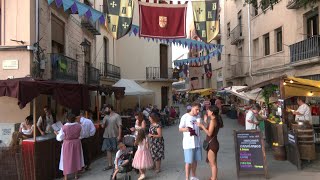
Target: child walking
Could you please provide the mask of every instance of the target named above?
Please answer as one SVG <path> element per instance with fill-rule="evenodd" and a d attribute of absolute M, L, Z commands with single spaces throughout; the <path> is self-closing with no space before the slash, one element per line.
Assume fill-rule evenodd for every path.
<path fill-rule="evenodd" d="M 135 145 L 138 145 L 138 148 L 135 154 L 132 165 L 134 168 L 139 169 L 140 175 L 138 179 L 138 180 L 142 180 L 145 179 L 145 175 L 146 169 L 153 167 L 153 162 L 149 148 L 148 142 L 146 136 L 145 130 L 143 129 L 139 129 L 138 132 L 135 143 Z"/>

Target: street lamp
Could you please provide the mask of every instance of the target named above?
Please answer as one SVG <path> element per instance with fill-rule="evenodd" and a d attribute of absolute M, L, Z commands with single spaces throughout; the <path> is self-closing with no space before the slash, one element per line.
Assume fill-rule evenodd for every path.
<path fill-rule="evenodd" d="M 83 53 L 84 54 L 76 54 L 76 58 L 78 59 L 78 56 L 82 55 L 86 56 L 87 52 L 88 54 L 88 50 L 90 46 L 91 45 L 87 42 L 89 41 L 83 40 L 83 42 L 81 42 L 80 47 L 81 45 L 81 49 Z"/>
<path fill-rule="evenodd" d="M 89 49 L 90 45 L 85 39 L 80 45 L 83 53 L 86 54 L 88 51 L 88 47 Z"/>

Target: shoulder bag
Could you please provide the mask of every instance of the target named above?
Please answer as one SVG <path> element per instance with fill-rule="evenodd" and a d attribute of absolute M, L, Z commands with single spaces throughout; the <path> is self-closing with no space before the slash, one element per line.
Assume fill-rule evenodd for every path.
<path fill-rule="evenodd" d="M 212 138 L 208 141 L 209 140 L 204 140 L 203 143 L 203 148 L 204 150 L 208 151 L 209 145 L 211 142 L 215 137 L 215 136 Z"/>

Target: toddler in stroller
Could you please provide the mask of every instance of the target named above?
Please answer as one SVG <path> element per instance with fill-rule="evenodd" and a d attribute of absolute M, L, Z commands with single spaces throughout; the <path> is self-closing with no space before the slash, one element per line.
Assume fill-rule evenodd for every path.
<path fill-rule="evenodd" d="M 132 171 L 132 162 L 134 155 L 134 141 L 135 141 L 134 137 L 130 136 L 126 136 L 123 138 L 123 142 L 120 142 L 118 146 L 118 150 L 119 149 L 116 154 L 115 161 L 114 160 L 115 167 L 112 174 L 110 179 L 112 180 L 116 180 L 117 178 L 117 174 L 120 173 L 126 173 L 124 180 L 130 180 L 131 178 L 131 176 L 127 174 L 128 172 Z"/>

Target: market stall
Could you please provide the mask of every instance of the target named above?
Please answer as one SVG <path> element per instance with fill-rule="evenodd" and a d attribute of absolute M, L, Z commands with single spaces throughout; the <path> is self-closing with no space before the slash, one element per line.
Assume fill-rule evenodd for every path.
<path fill-rule="evenodd" d="M 246 112 L 250 107 L 250 101 L 252 101 L 260 103 L 264 103 L 265 101 L 264 97 L 262 95 L 262 89 L 260 88 L 253 89 L 249 91 L 245 92 L 243 91 L 239 92 L 237 91 L 248 87 L 246 86 L 233 86 L 225 88 L 217 93 L 222 94 L 226 96 L 232 96 L 236 97 L 236 99 L 229 97 L 231 104 L 230 112 L 226 114 L 231 118 L 237 118 L 239 124 L 244 126 L 245 124 L 245 116 Z M 277 101 L 277 99 L 273 97 L 271 97 L 269 101 L 273 102 Z M 234 114 L 236 113 L 236 117 L 234 117 L 235 115 Z"/>
<path fill-rule="evenodd" d="M 311 80 L 294 77 L 289 77 L 285 75 L 261 83 L 238 90 L 236 92 L 247 92 L 253 89 L 262 88 L 262 92 L 263 96 L 266 100 L 268 107 L 268 117 L 265 128 L 266 142 L 273 148 L 275 159 L 284 160 L 288 157 L 289 161 L 295 163 L 297 167 L 301 167 L 301 164 L 297 165 L 297 160 L 293 161 L 299 154 L 299 160 L 316 160 L 317 157 L 316 152 L 316 147 L 319 143 L 319 108 L 318 104 L 320 103 L 320 81 Z M 275 104 L 268 101 L 270 97 L 277 98 L 279 99 Z M 302 105 L 307 108 L 301 115 L 298 109 Z M 305 117 L 309 111 L 312 117 L 299 119 L 298 117 Z M 296 150 L 292 151 L 292 147 L 296 147 Z"/>
<path fill-rule="evenodd" d="M 50 95 L 58 103 L 73 110 L 88 110 L 90 102 L 90 91 L 98 91 L 99 87 L 81 84 L 77 84 L 42 80 L 38 80 L 31 78 L 22 78 L 18 79 L 0 80 L 0 96 L 6 96 L 18 99 L 18 104 L 21 109 L 25 107 L 28 103 L 32 102 L 33 106 L 34 121 L 33 124 L 36 124 L 37 116 L 36 117 L 37 101 L 37 97 L 41 95 Z M 54 179 L 61 176 L 62 172 L 58 168 L 60 158 L 61 142 L 57 142 L 54 134 L 49 134 L 42 136 L 36 136 L 36 128 L 34 128 L 34 137 L 32 138 L 23 140 L 21 150 L 23 158 L 23 166 L 24 172 L 22 172 L 25 179 L 40 179 L 44 177 L 47 179 Z M 95 158 L 101 154 L 102 137 L 104 129 L 101 128 L 99 120 L 95 125 L 96 129 L 96 132 L 93 138 L 91 148 L 92 157 Z M 120 88 L 119 91 L 124 91 L 124 88 Z M 99 109 L 98 104 L 97 105 L 97 109 Z"/>

